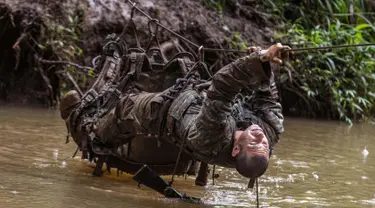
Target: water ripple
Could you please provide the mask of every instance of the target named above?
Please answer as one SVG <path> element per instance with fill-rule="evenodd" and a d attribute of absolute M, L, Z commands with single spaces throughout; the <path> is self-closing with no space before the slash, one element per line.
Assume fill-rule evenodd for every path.
<path fill-rule="evenodd" d="M 129 175 L 117 177 L 115 171 L 111 174 L 105 173 L 103 177 L 97 178 L 92 177 L 92 168 L 88 162 L 80 159 L 80 155 L 70 158 L 76 147 L 73 142 L 64 145 L 66 130 L 64 124 L 58 114 L 54 111 L 18 109 L 5 111 L 0 109 L 0 139 L 3 143 L 0 147 L 0 171 L 4 179 L 0 184 L 0 207 L 32 207 L 69 207 L 89 208 L 104 207 L 184 207 L 196 207 L 189 204 L 163 198 L 157 193 L 145 187 L 139 188 Z M 370 153 L 364 158 L 363 151 L 365 146 L 368 151 L 375 149 L 373 138 L 375 130 L 365 125 L 355 125 L 350 129 L 338 123 L 297 120 L 287 119 L 285 132 L 276 146 L 267 171 L 259 180 L 259 199 L 262 207 L 373 207 L 375 203 L 375 185 L 372 181 L 375 170 L 375 161 Z M 176 189 L 193 196 L 201 197 L 206 205 L 197 207 L 255 207 L 256 197 L 255 190 L 247 188 L 248 179 L 242 177 L 233 169 L 217 167 L 216 171 L 220 176 L 212 186 L 211 179 L 205 188 L 194 186 L 194 177 L 188 177 L 187 181 L 180 179 L 176 182 Z"/>

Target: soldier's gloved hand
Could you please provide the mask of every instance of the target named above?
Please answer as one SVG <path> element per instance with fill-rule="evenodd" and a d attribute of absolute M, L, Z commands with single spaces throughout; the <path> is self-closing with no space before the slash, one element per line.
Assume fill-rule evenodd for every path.
<path fill-rule="evenodd" d="M 285 60 L 289 58 L 289 55 L 295 53 L 292 51 L 285 51 L 292 49 L 288 46 L 284 46 L 280 43 L 277 43 L 277 44 L 270 46 L 268 49 L 264 50 L 258 50 L 255 46 L 254 52 L 255 52 L 259 53 L 260 57 L 260 59 L 262 62 L 266 62 L 268 61 L 280 64 L 282 64 L 283 61 L 281 60 Z"/>

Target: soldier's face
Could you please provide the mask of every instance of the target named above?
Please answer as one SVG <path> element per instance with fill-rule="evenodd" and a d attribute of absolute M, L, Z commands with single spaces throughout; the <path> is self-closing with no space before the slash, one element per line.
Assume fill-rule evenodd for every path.
<path fill-rule="evenodd" d="M 268 150 L 269 148 L 268 140 L 267 139 L 262 129 L 257 125 L 252 125 L 247 130 L 246 129 L 244 133 L 247 133 L 248 135 L 244 142 L 248 144 L 247 145 L 246 148 L 250 150 L 259 151 Z"/>
<path fill-rule="evenodd" d="M 237 137 L 232 152 L 232 156 L 234 157 L 239 153 L 240 149 L 247 152 L 247 154 L 253 155 L 257 154 L 258 155 L 269 155 L 269 144 L 267 139 L 262 129 L 257 125 L 252 125 L 249 127 L 244 131 L 242 132 L 236 132 Z"/>

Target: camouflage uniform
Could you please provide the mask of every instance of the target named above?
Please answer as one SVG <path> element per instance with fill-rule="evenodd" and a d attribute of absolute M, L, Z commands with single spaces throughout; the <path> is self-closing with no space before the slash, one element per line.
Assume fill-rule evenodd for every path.
<path fill-rule="evenodd" d="M 171 174 L 175 167 L 176 160 L 179 150 L 175 145 L 164 142 L 158 143 L 155 139 L 151 141 L 147 134 L 143 135 L 139 134 L 131 138 L 134 141 L 121 145 L 106 146 L 94 144 L 92 140 L 92 125 L 98 120 L 103 120 L 107 113 L 115 107 L 120 98 L 131 93 L 138 93 L 142 91 L 155 92 L 159 92 L 173 85 L 176 78 L 183 76 L 189 66 L 193 64 L 182 52 L 166 63 L 159 62 L 160 57 L 157 50 L 152 49 L 148 50 L 153 54 L 147 54 L 143 51 L 139 49 L 131 49 L 127 50 L 126 45 L 122 40 L 113 35 L 107 36 L 107 43 L 103 48 L 101 55 L 94 59 L 97 67 L 94 68 L 99 72 L 94 82 L 90 88 L 84 95 L 80 95 L 74 90 L 70 91 L 62 98 L 60 108 L 61 116 L 66 123 L 68 131 L 82 153 L 82 157 L 91 161 L 98 159 L 97 168 L 94 172 L 94 175 L 101 175 L 101 165 L 105 162 L 108 166 L 113 167 L 131 174 L 135 173 L 143 164 L 147 164 L 154 170 L 160 174 Z M 191 175 L 195 175 L 197 166 L 190 156 L 186 154 L 182 154 L 182 158 L 176 170 L 176 174 L 182 174 L 187 173 Z"/>
<path fill-rule="evenodd" d="M 235 131 L 246 127 L 253 123 L 262 127 L 270 143 L 270 148 L 278 142 L 278 136 L 283 130 L 283 119 L 281 106 L 278 102 L 277 91 L 269 62 L 264 63 L 260 62 L 258 54 L 253 52 L 251 55 L 241 58 L 219 70 L 215 75 L 211 85 L 207 91 L 198 91 L 194 84 L 190 84 L 175 98 L 169 107 L 166 118 L 162 111 L 166 105 L 166 98 L 171 89 L 158 93 L 142 93 L 130 94 L 122 98 L 117 105 L 107 116 L 103 118 L 93 127 L 97 142 L 100 146 L 117 147 L 130 141 L 126 138 L 133 138 L 138 135 L 160 135 L 160 123 L 166 119 L 165 129 L 168 133 L 163 135 L 163 140 L 179 146 L 185 143 L 185 150 L 196 159 L 211 164 L 215 164 L 227 167 L 234 167 L 234 159 L 231 155 Z M 235 97 L 241 92 L 246 96 L 238 102 L 232 103 L 239 98 Z"/>

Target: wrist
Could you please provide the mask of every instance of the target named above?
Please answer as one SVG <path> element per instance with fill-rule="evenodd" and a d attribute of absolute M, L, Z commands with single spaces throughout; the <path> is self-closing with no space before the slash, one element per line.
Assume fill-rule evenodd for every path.
<path fill-rule="evenodd" d="M 264 62 L 268 62 L 269 61 L 268 50 L 259 50 L 261 51 L 257 51 L 258 56 L 260 61 L 264 63 Z"/>

